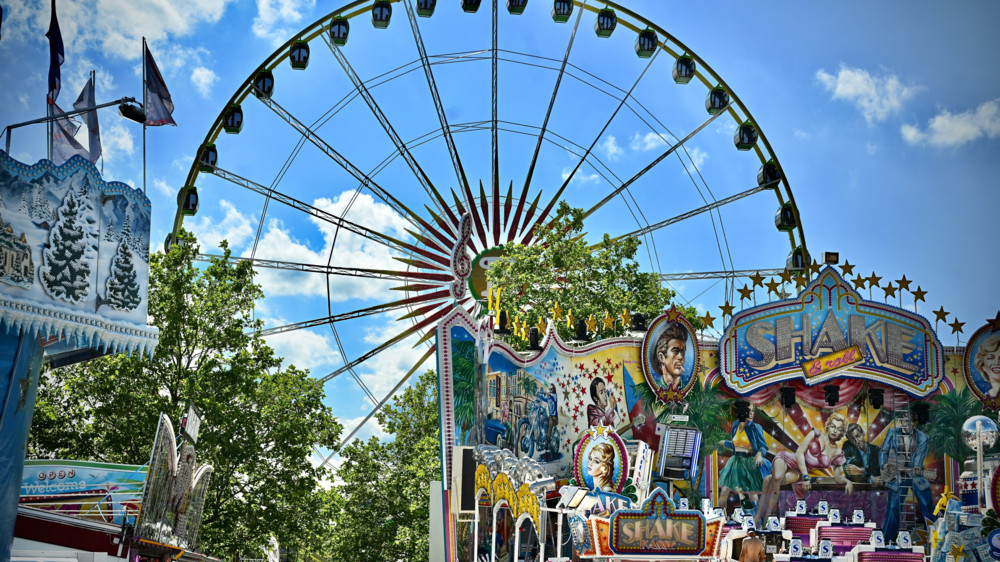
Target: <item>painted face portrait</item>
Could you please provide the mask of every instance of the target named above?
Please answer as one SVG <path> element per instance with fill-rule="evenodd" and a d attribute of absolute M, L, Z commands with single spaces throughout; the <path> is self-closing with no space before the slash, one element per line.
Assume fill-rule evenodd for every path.
<path fill-rule="evenodd" d="M 865 434 L 863 429 L 858 424 L 852 424 L 847 434 L 849 441 L 860 450 L 865 450 L 867 443 L 865 440 Z"/>
<path fill-rule="evenodd" d="M 976 369 L 989 386 L 985 391 L 991 395 L 996 395 L 1000 386 L 1000 333 L 985 340 L 979 347 L 975 355 L 974 361 L 974 365 Z"/>
<path fill-rule="evenodd" d="M 653 353 L 653 366 L 656 372 L 661 375 L 668 386 L 674 388 L 683 385 L 681 380 L 684 376 L 689 334 L 685 326 L 679 323 L 674 323 L 667 326 L 657 340 Z"/>
<path fill-rule="evenodd" d="M 825 426 L 828 438 L 831 442 L 836 443 L 845 436 L 846 430 L 846 419 L 840 414 L 834 414 L 829 417 Z"/>
<path fill-rule="evenodd" d="M 608 491 L 612 489 L 613 485 L 615 450 L 611 444 L 607 443 L 599 443 L 593 447 L 588 456 L 587 470 L 587 474 L 593 478 L 593 489 L 597 490 Z"/>

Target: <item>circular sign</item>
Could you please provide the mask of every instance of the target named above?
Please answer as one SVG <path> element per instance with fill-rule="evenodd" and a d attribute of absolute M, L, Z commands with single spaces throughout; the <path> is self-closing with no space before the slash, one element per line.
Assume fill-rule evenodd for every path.
<path fill-rule="evenodd" d="M 671 308 L 652 322 L 644 337 L 642 345 L 642 369 L 646 380 L 659 402 L 666 403 L 682 400 L 696 382 L 698 370 L 698 345 L 694 328 L 677 308 Z"/>
<path fill-rule="evenodd" d="M 963 363 L 967 385 L 972 391 L 984 404 L 987 409 L 994 410 L 1000 409 L 1000 331 L 994 329 L 991 325 L 987 324 L 976 331 L 969 340 L 967 344 Z"/>
<path fill-rule="evenodd" d="M 625 486 L 629 473 L 629 457 L 623 439 L 609 426 L 596 426 L 587 430 L 576 447 L 573 466 L 574 476 L 578 484 L 594 491 L 621 493 Z"/>

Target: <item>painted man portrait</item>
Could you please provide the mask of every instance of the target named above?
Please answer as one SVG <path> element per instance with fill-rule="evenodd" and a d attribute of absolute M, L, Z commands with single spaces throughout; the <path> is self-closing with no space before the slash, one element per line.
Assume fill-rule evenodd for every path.
<path fill-rule="evenodd" d="M 881 474 L 880 463 L 880 447 L 867 442 L 865 431 L 858 423 L 851 423 L 847 429 L 847 440 L 842 447 L 846 460 L 844 470 L 848 479 L 857 483 L 871 483 L 873 478 L 879 478 Z"/>
<path fill-rule="evenodd" d="M 660 375 L 662 382 L 662 387 L 669 390 L 677 390 L 685 387 L 685 359 L 688 349 L 689 332 L 683 324 L 675 322 L 668 325 L 659 336 L 653 349 L 652 366 L 655 373 Z"/>

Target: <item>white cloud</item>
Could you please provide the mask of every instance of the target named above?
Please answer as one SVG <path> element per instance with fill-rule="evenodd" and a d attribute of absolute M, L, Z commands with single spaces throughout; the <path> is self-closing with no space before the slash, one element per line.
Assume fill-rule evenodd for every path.
<path fill-rule="evenodd" d="M 154 178 L 153 185 L 156 190 L 162 194 L 166 196 L 170 196 L 174 194 L 174 190 L 164 179 L 160 178 Z"/>
<path fill-rule="evenodd" d="M 124 126 L 120 123 L 113 123 L 109 126 L 102 126 L 101 131 L 101 138 L 102 156 L 105 163 L 112 163 L 124 157 L 130 157 L 134 154 L 135 148 L 135 144 L 131 132 Z"/>
<path fill-rule="evenodd" d="M 225 214 L 220 222 L 204 214 L 193 220 L 186 221 L 186 225 L 197 238 L 203 252 L 210 253 L 219 247 L 219 243 L 223 240 L 227 240 L 231 248 L 243 245 L 253 233 L 250 218 L 244 215 L 231 203 L 224 199 L 219 202 Z"/>
<path fill-rule="evenodd" d="M 708 153 L 704 151 L 697 147 L 695 147 L 688 151 L 688 155 L 694 165 L 696 169 L 702 169 L 704 164 L 708 158 Z"/>
<path fill-rule="evenodd" d="M 935 147 L 957 147 L 976 140 L 985 136 L 993 140 L 1000 135 L 1000 98 L 982 103 L 977 107 L 955 115 L 943 108 L 938 114 L 929 120 L 926 130 L 922 130 L 917 126 L 907 124 L 902 126 L 901 133 L 904 140 L 910 144 L 928 144 Z"/>
<path fill-rule="evenodd" d="M 18 100 L 25 109 L 29 108 L 28 102 L 30 97 L 26 94 L 28 93 L 24 93 L 20 95 L 19 94 Z"/>
<path fill-rule="evenodd" d="M 870 141 L 866 143 L 866 150 L 870 156 L 876 154 L 878 147 L 877 143 L 875 143 Z"/>
<path fill-rule="evenodd" d="M 386 395 L 418 361 L 428 350 L 423 346 L 413 348 L 420 336 L 415 334 L 402 340 L 387 350 L 376 355 L 361 365 L 356 371 L 378 400 L 382 400 Z M 374 347 L 396 336 L 411 326 L 411 320 L 398 321 L 388 315 L 381 315 L 385 322 L 366 331 L 364 341 Z M 421 368 L 414 372 L 408 383 L 412 383 L 422 370 L 434 367 L 432 356 Z"/>
<path fill-rule="evenodd" d="M 596 173 L 588 175 L 583 173 L 578 169 L 570 183 L 574 184 L 597 183 L 601 181 L 601 177 Z M 572 169 L 568 167 L 562 169 L 561 177 L 564 182 L 569 176 Z"/>
<path fill-rule="evenodd" d="M 256 0 L 258 12 L 253 23 L 252 30 L 257 37 L 270 40 L 275 46 L 279 45 L 300 27 L 299 23 L 302 21 L 304 13 L 312 9 L 315 5 L 315 0 Z"/>
<path fill-rule="evenodd" d="M 667 146 L 666 136 L 651 131 L 642 136 L 639 132 L 634 133 L 630 141 L 630 146 L 633 150 L 640 151 L 647 151 Z"/>
<path fill-rule="evenodd" d="M 599 144 L 599 148 L 603 150 L 607 159 L 610 161 L 615 161 L 619 160 L 623 153 L 623 149 L 617 144 L 616 139 L 613 135 L 605 137 L 604 141 Z"/>
<path fill-rule="evenodd" d="M 193 69 L 191 75 L 191 81 L 197 90 L 203 97 L 208 98 L 211 92 L 212 87 L 218 78 L 215 72 L 202 66 L 200 66 Z"/>
<path fill-rule="evenodd" d="M 358 432 L 354 436 L 351 440 L 357 440 L 366 441 L 373 436 L 383 441 L 388 440 L 392 437 L 385 432 L 373 415 Z M 365 416 L 350 418 L 339 418 L 338 420 L 344 427 L 342 438 L 345 438 L 364 420 Z M 364 403 L 370 412 L 373 407 L 369 400 Z"/>
<path fill-rule="evenodd" d="M 861 112 L 869 124 L 886 120 L 889 115 L 899 112 L 905 102 L 923 88 L 916 86 L 905 86 L 896 75 L 875 75 L 859 68 L 852 68 L 842 64 L 835 77 L 822 69 L 816 71 L 816 77 L 823 87 L 832 94 L 832 99 L 839 99 L 853 103 Z"/>
<path fill-rule="evenodd" d="M 808 132 L 798 129 L 793 129 L 793 137 L 797 140 L 805 140 L 811 137 Z"/>
<path fill-rule="evenodd" d="M 323 334 L 310 330 L 297 330 L 268 336 L 265 339 L 277 356 L 284 358 L 284 365 L 294 365 L 300 369 L 306 369 L 313 373 L 322 368 L 331 369 L 340 363 L 341 359 L 329 334 Z M 271 326 L 288 324 L 287 320 L 279 319 L 268 319 L 267 324 Z"/>

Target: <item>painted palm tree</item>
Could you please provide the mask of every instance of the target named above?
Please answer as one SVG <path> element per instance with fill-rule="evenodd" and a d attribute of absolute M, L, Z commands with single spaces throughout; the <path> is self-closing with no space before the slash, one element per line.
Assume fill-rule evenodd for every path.
<path fill-rule="evenodd" d="M 483 442 L 468 433 L 477 427 L 477 393 L 477 383 L 474 341 L 454 341 L 452 365 L 454 374 L 454 394 L 455 422 L 461 429 L 459 440 L 464 444 L 475 444 Z"/>
<path fill-rule="evenodd" d="M 958 391 L 952 391 L 933 397 L 929 412 L 929 421 L 921 428 L 928 433 L 930 449 L 940 456 L 947 455 L 958 462 L 960 467 L 964 465 L 964 461 L 973 452 L 965 444 L 961 436 L 961 428 L 965 420 L 971 416 L 983 414 L 982 404 L 974 394 L 966 387 Z"/>
<path fill-rule="evenodd" d="M 697 476 L 688 493 L 688 498 L 692 505 L 699 505 L 702 498 L 701 487 L 704 474 L 704 460 L 718 448 L 718 442 L 729 437 L 729 433 L 724 429 L 731 421 L 731 401 L 720 390 L 717 383 L 706 383 L 698 381 L 685 398 L 688 405 L 689 424 L 697 428 L 702 434 L 702 446 L 699 452 L 699 468 Z"/>

